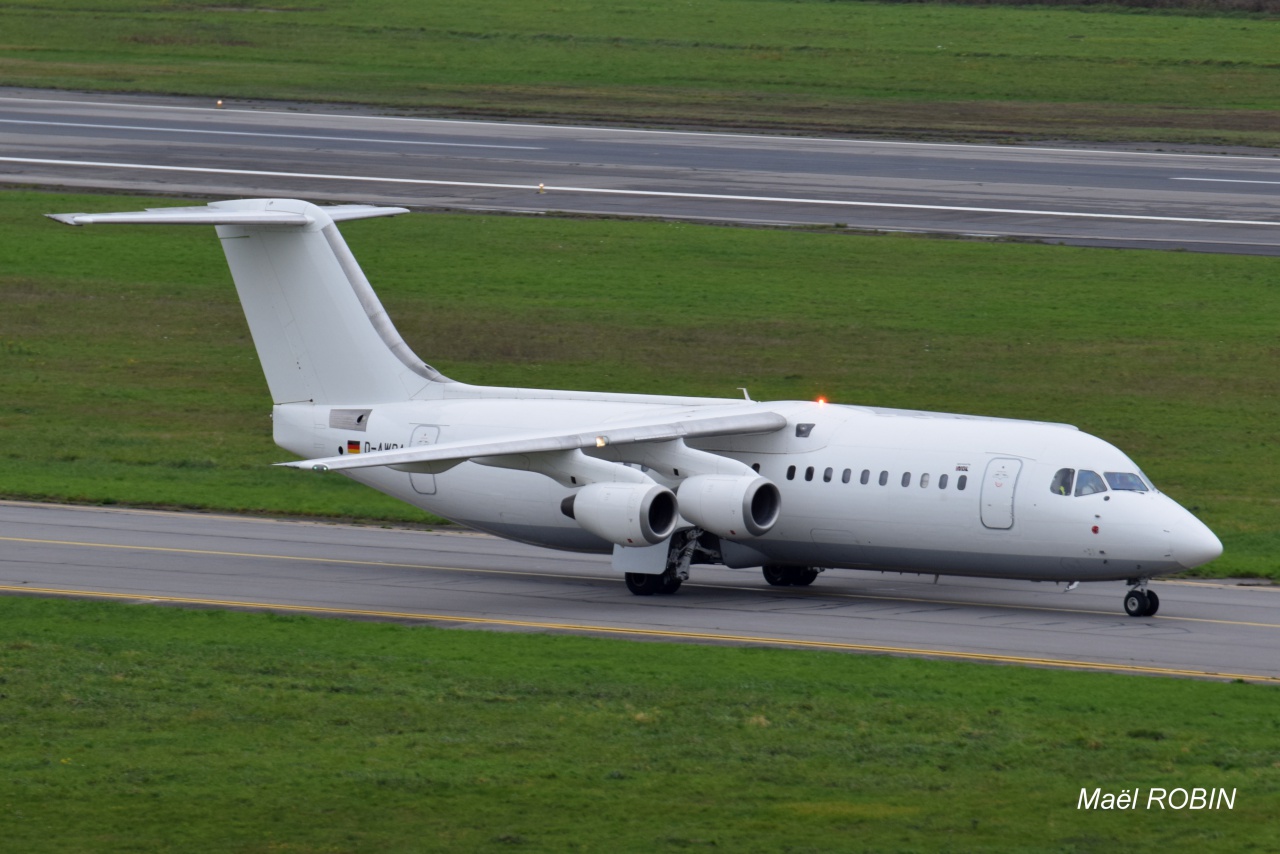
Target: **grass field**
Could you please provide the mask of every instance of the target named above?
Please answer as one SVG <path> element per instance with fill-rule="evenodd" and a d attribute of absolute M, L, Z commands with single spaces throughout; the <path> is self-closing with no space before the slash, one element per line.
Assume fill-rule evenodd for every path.
<path fill-rule="evenodd" d="M 1212 851 L 1274 851 L 1280 845 L 1277 687 L 1155 679 L 780 650 L 641 644 L 586 638 L 444 630 L 266 615 L 0 597 L 5 639 L 0 648 L 0 798 L 5 850 L 122 852 L 541 851 Z M 1234 810 L 1140 810 L 1122 813 L 1076 810 L 1080 789 L 1235 788 Z"/>
<path fill-rule="evenodd" d="M 1222 536 L 1227 553 L 1205 572 L 1280 578 L 1276 483 L 1280 481 L 1275 319 L 1280 313 L 1274 258 L 1118 251 L 841 233 L 722 228 L 684 224 L 466 215 L 416 215 L 345 225 L 343 230 L 406 340 L 426 359 L 458 380 L 484 384 L 732 396 L 744 385 L 756 399 L 807 399 L 1067 421 L 1122 446 L 1171 495 L 1203 518 Z M 286 455 L 270 443 L 269 397 L 217 242 L 206 228 L 65 228 L 39 216 L 47 211 L 126 210 L 176 201 L 10 192 L 0 195 L 0 432 L 0 496 L 406 521 L 422 519 L 418 512 L 343 479 L 271 468 Z"/>
<path fill-rule="evenodd" d="M 1264 15 L 1161 14 L 1113 7 L 1065 8 L 774 0 L 636 0 L 603 4 L 572 0 L 551 5 L 510 0 L 423 4 L 401 0 L 310 2 L 137 3 L 120 0 L 28 0 L 0 6 L 0 85 L 362 103 L 448 114 L 770 128 L 789 131 L 1158 140 L 1274 145 L 1280 142 L 1280 69 L 1274 60 L 1280 19 Z"/>

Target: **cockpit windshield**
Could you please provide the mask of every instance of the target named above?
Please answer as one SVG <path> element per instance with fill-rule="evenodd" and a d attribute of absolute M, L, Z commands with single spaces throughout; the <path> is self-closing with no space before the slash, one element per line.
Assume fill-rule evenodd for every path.
<path fill-rule="evenodd" d="M 1087 470 L 1081 470 L 1077 479 L 1075 491 L 1075 496 L 1080 496 L 1089 495 L 1106 491 L 1107 487 L 1103 480 L 1097 473 Z"/>
<path fill-rule="evenodd" d="M 1057 471 L 1050 485 L 1051 494 L 1066 496 L 1085 496 L 1108 491 L 1108 487 L 1115 491 L 1130 491 L 1141 492 L 1156 491 L 1147 478 L 1140 472 L 1106 472 L 1101 476 L 1093 471 L 1064 468 Z"/>
<path fill-rule="evenodd" d="M 1133 473 L 1105 472 L 1105 478 L 1111 489 L 1121 491 L 1130 491 L 1145 492 L 1150 490 L 1149 486 L 1140 475 Z"/>

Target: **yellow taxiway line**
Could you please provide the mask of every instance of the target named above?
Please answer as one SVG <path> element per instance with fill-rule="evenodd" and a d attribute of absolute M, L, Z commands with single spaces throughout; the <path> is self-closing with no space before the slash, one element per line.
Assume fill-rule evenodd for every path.
<path fill-rule="evenodd" d="M 289 611 L 340 616 L 439 622 L 517 628 L 526 628 L 661 639 L 709 641 L 760 644 L 810 649 L 889 654 L 1121 673 L 1237 680 L 1275 684 L 1280 684 L 1280 677 L 1258 675 L 1023 656 L 1014 656 L 924 648 L 892 646 L 743 635 L 505 619 L 366 609 L 355 609 L 249 601 L 148 595 L 9 585 L 0 585 L 0 591 L 132 601 L 146 604 L 159 603 Z"/>
<path fill-rule="evenodd" d="M 472 573 L 510 575 L 530 575 L 530 573 L 513 570 L 504 570 L 370 560 L 358 560 L 316 556 L 287 555 L 166 547 L 28 538 L 0 536 L 0 541 L 9 542 L 151 552 L 224 557 L 232 557 L 340 565 L 452 571 Z M 560 578 L 580 578 L 581 576 L 540 573 L 536 575 Z"/>

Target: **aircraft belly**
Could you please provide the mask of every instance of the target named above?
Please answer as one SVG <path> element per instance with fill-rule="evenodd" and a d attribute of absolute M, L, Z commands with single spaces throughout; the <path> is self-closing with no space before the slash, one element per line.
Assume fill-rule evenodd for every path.
<path fill-rule="evenodd" d="M 342 472 L 353 479 L 433 514 L 462 525 L 529 544 L 575 551 L 610 552 L 611 544 L 582 529 L 562 514 L 558 509 L 565 490 L 539 475 L 521 472 L 507 472 L 467 463 L 436 477 L 436 492 L 426 495 L 415 488 L 410 474 L 382 468 L 360 469 Z"/>
<path fill-rule="evenodd" d="M 753 547 L 779 563 L 841 569 L 874 570 L 1046 581 L 1112 580 L 1172 573 L 1183 569 L 1171 561 L 1154 561 L 1111 560 L 1100 557 L 1074 559 L 1069 564 L 1057 553 L 1037 554 L 1033 553 L 964 551 L 901 545 L 873 545 L 795 540 L 772 540 L 754 543 Z"/>

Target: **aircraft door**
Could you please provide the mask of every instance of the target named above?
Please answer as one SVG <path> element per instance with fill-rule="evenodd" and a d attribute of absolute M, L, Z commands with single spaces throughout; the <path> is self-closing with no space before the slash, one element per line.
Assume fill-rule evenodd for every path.
<path fill-rule="evenodd" d="M 1022 465 L 1021 460 L 1010 458 L 995 458 L 988 462 L 981 490 L 981 522 L 987 529 L 1011 529 L 1014 523 L 1014 499 L 1017 481 Z"/>
<path fill-rule="evenodd" d="M 414 429 L 410 442 L 410 448 L 435 444 L 439 435 L 439 427 L 427 425 L 419 425 Z M 434 474 L 424 473 L 410 473 L 410 482 L 415 492 L 425 495 L 436 495 L 436 483 Z"/>

